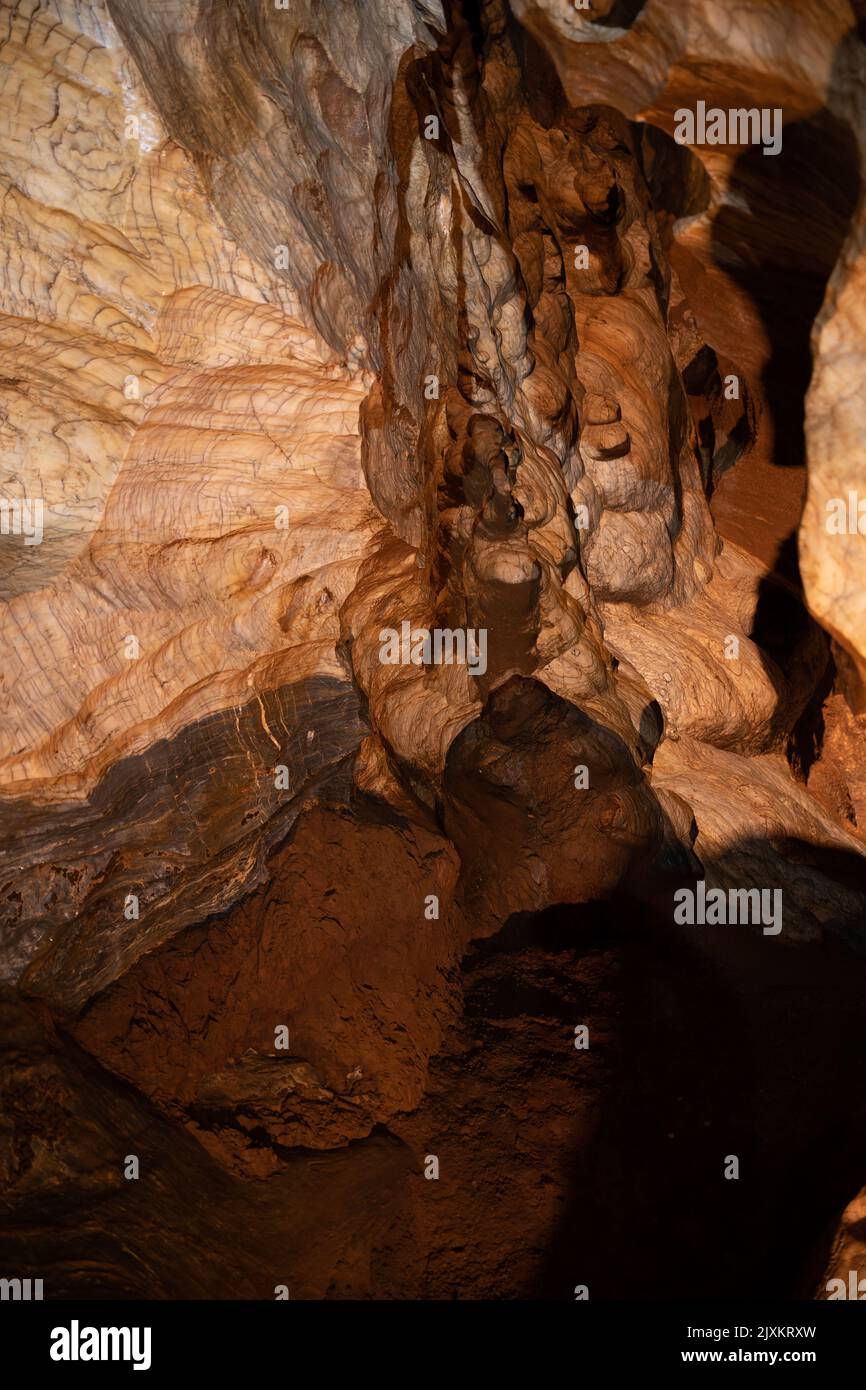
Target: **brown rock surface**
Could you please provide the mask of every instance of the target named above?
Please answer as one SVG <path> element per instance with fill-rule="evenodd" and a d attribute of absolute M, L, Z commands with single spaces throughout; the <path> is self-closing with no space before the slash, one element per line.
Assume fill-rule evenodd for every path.
<path fill-rule="evenodd" d="M 827 530 L 827 502 L 859 487 L 864 297 L 860 198 L 865 50 L 850 1 L 597 0 L 582 14 L 564 0 L 197 4 L 197 0 L 8 0 L 0 25 L 3 259 L 0 263 L 0 640 L 0 882 L 2 1267 L 45 1278 L 50 1296 L 270 1298 L 279 1283 L 301 1298 L 558 1298 L 588 1283 L 595 1297 L 814 1296 L 821 1271 L 857 1257 L 859 1207 L 834 1224 L 866 1180 L 866 1112 L 859 1098 L 866 1007 L 863 536 Z M 782 111 L 782 149 L 676 142 L 677 112 L 698 104 Z M 780 932 L 763 919 L 681 922 L 672 907 L 703 884 L 728 902 L 780 892 Z M 750 1181 L 724 1181 L 731 1152 Z"/>

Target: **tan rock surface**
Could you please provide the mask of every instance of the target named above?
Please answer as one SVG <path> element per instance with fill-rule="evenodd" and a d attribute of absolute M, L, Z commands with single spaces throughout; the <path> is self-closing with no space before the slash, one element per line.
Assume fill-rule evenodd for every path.
<path fill-rule="evenodd" d="M 274 1261 L 273 1225 L 308 1296 L 443 1296 L 559 1288 L 578 1221 L 567 1198 L 574 1172 L 600 1196 L 583 1248 L 608 1296 L 656 1182 L 676 1234 L 663 1265 L 672 1290 L 695 1251 L 687 1211 L 727 1229 L 709 1174 L 724 1144 L 754 1153 L 758 1177 L 707 1290 L 724 1295 L 797 1186 L 770 1181 L 786 1144 L 809 1151 L 806 1120 L 788 1117 L 792 1047 L 827 1123 L 850 1126 L 844 1177 L 821 1168 L 825 1206 L 866 1158 L 866 1115 L 823 1098 L 857 1029 L 866 908 L 858 687 L 866 657 L 858 538 L 826 532 L 826 500 L 858 486 L 864 284 L 856 205 L 863 55 L 847 0 L 745 0 L 733 10 L 708 0 L 599 1 L 583 16 L 563 0 L 272 5 L 8 0 L 0 25 L 2 254 L 0 262 L 0 643 L 0 950 L 10 1123 L 1 1149 L 17 1231 L 50 1191 L 70 1226 L 88 1192 L 147 1234 L 105 1170 L 151 1118 L 168 1223 L 153 1264 L 158 1292 L 178 1296 L 165 1268 L 182 1223 L 168 1189 L 221 1194 L 231 1208 L 223 1254 L 248 1222 L 265 1261 Z M 675 144 L 676 110 L 700 101 L 784 110 L 784 151 Z M 721 891 L 781 890 L 784 930 L 769 942 L 756 922 L 728 922 L 728 939 L 674 921 L 672 892 L 702 882 Z M 670 1180 L 654 1130 L 646 1174 L 635 1186 L 624 1156 L 683 1089 L 691 1108 L 667 1124 L 683 1141 Z M 525 1129 L 531 1170 L 503 1198 L 508 1230 L 493 1233 L 490 1147 L 510 1153 Z M 111 1086 L 108 1120 L 83 1124 L 80 1155 L 59 1161 L 44 1136 L 56 1084 L 62 1134 Z M 662 1028 L 658 1076 L 642 1097 L 635 1059 L 643 1025 Z M 602 1043 L 576 1081 L 565 1061 L 585 1013 Z M 179 1262 L 193 1292 L 226 1295 L 203 1252 Z M 810 1206 L 792 1288 L 814 1267 L 819 1199 Z M 799 1049 L 796 1019 L 816 1007 L 825 1026 L 813 1059 Z M 309 1191 L 328 1239 L 309 1255 L 315 1225 L 287 1178 Z M 114 1291 L 141 1287 L 112 1254 L 103 1280 Z M 442 1188 L 419 1177 L 437 1145 L 449 1159 Z M 5 521 L 43 506 L 41 543 Z M 258 1296 L 254 1263 L 231 1256 L 243 1296 Z M 737 1039 L 729 1067 L 712 1042 L 729 1018 Z M 801 586 L 794 543 L 807 467 Z M 335 1209 L 305 1150 L 333 1176 Z M 838 989 L 845 1037 L 828 1025 Z M 676 1188 L 694 1167 L 694 1203 Z M 771 1261 L 747 1285 L 765 1291 Z"/>

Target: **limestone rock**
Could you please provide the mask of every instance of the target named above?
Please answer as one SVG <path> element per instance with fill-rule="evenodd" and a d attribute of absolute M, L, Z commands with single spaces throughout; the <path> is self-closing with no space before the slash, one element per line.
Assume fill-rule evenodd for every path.
<path fill-rule="evenodd" d="M 342 5 L 115 0 L 8 0 L 0 27 L 0 190 L 5 247 L 0 266 L 0 696 L 0 921 L 3 1267 L 47 1271 L 55 1296 L 272 1297 L 499 1297 L 573 1297 L 576 1252 L 605 1298 L 644 1292 L 653 1267 L 670 1294 L 777 1296 L 771 1236 L 798 1211 L 785 1293 L 814 1294 L 818 1226 L 864 1183 L 866 1114 L 859 1097 L 866 976 L 863 557 L 857 498 L 862 472 L 864 68 L 866 52 L 850 0 L 595 0 L 581 12 L 565 0 L 348 0 Z M 782 894 L 778 936 L 760 920 L 678 921 L 672 895 L 702 887 L 734 902 Z M 756 139 L 682 140 L 679 122 L 699 105 L 757 114 Z M 740 1206 L 719 1197 L 721 1153 L 753 1163 Z M 829 1268 L 854 1258 L 857 1214 L 846 1217 Z M 147 1203 L 121 1167 L 131 1154 L 148 1173 Z M 719 1259 L 693 1275 L 705 1229 Z M 845 530 L 825 525 L 833 498 L 846 500 Z M 844 1135 L 844 1172 L 821 1136 Z"/>

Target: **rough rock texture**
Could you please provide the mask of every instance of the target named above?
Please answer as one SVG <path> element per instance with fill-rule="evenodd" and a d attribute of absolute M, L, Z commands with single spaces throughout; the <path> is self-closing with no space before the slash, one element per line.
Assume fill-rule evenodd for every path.
<path fill-rule="evenodd" d="M 866 535 L 866 508 L 864 501 L 864 442 L 862 413 L 857 404 L 866 335 L 866 213 L 862 212 L 844 247 L 828 291 L 828 297 L 815 328 L 814 346 L 816 365 L 808 396 L 807 425 L 811 466 L 801 534 L 801 559 L 807 595 L 813 612 L 844 649 L 853 670 L 850 685 L 856 709 L 861 715 L 866 705 L 866 609 L 863 598 L 866 581 L 863 540 Z"/>
<path fill-rule="evenodd" d="M 863 1061 L 866 936 L 862 537 L 826 528 L 827 499 L 857 490 L 864 299 L 860 184 L 865 50 L 850 1 L 597 0 L 580 14 L 565 0 L 347 0 L 341 4 L 120 0 L 7 0 L 0 10 L 2 261 L 0 265 L 0 429 L 2 433 L 0 820 L 0 976 L 3 982 L 2 1266 L 45 1277 L 49 1296 L 268 1297 L 284 1282 L 296 1297 L 554 1297 L 590 1282 L 595 1297 L 684 1293 L 812 1296 L 854 1248 L 832 1224 L 866 1179 L 866 1112 L 847 1092 Z M 781 110 L 783 148 L 677 143 L 677 111 L 698 104 Z M 684 923 L 673 903 L 703 886 L 728 900 L 782 893 L 782 918 Z M 726 1248 L 697 1275 L 698 1246 L 716 1238 Z M 732 1153 L 748 1182 L 723 1178 Z M 38 500 L 45 535 L 26 534 Z"/>

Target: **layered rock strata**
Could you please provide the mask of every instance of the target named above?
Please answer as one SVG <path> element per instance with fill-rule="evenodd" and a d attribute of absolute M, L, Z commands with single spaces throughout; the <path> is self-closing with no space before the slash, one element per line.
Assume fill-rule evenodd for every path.
<path fill-rule="evenodd" d="M 45 1190 L 61 1194 L 61 1229 L 89 1192 L 109 1211 L 133 1209 L 112 1173 L 152 1123 L 151 1161 L 171 1186 L 170 1135 L 185 1190 L 196 1173 L 260 1234 L 277 1206 L 300 1296 L 394 1296 L 402 1268 L 414 1296 L 558 1293 L 556 1207 L 539 1198 L 533 1260 L 517 1280 L 453 1254 L 461 1222 L 479 1219 L 466 1192 L 435 1220 L 414 1183 L 437 1144 L 422 1131 L 468 1109 L 464 1183 L 473 1185 L 484 1143 L 505 1141 L 483 1097 L 498 1078 L 518 1088 L 517 1128 L 553 1095 L 558 1203 L 585 1157 L 603 1097 L 635 1059 L 608 994 L 647 940 L 698 1000 L 729 988 L 750 1028 L 760 1029 L 752 991 L 778 977 L 798 1000 L 810 973 L 828 989 L 866 953 L 861 624 L 857 535 L 827 530 L 827 503 L 856 489 L 861 240 L 856 200 L 863 48 L 848 3 L 744 4 L 727 22 L 710 2 L 592 5 L 355 0 L 340 6 L 13 0 L 0 33 L 6 113 L 0 143 L 5 239 L 0 324 L 6 515 L 42 521 L 0 537 L 4 674 L 0 960 L 9 1026 L 7 1203 L 18 1224 Z M 785 115 L 778 166 L 759 149 L 678 144 L 675 112 L 698 103 L 776 108 Z M 695 947 L 673 932 L 675 892 L 782 895 L 782 918 L 731 925 L 738 944 Z M 525 1072 L 505 1045 L 473 1073 L 487 990 L 495 1016 L 541 1030 Z M 174 1214 L 165 1249 L 142 1281 L 112 1253 L 96 1291 L 183 1293 L 162 1271 L 183 1223 Z M 615 1046 L 576 1083 L 558 1057 L 590 1005 Z M 573 933 L 610 931 L 597 961 L 518 934 L 566 908 Z M 61 1132 L 107 1087 L 110 1111 L 62 1162 L 45 1137 L 55 1087 Z M 338 1203 L 323 1254 L 307 1257 L 297 1184 Z M 853 1195 L 830 1176 L 799 1253 L 801 1283 L 820 1262 L 818 1226 Z M 262 1296 L 246 1264 L 229 1290 L 187 1254 L 181 1265 L 195 1295 Z M 733 1126 L 766 1165 L 778 1151 L 745 1110 Z M 685 1042 L 699 1010 L 678 995 L 670 1048 Z M 853 182 L 820 186 L 822 139 Z M 851 1118 L 849 1186 L 866 1151 L 860 1111 Z M 710 1125 L 721 1122 L 733 1076 L 717 1069 Z M 751 1196 L 740 1238 L 767 1238 Z M 61 1287 L 82 1288 L 64 1234 Z M 613 1154 L 629 1128 L 616 1111 L 602 1149 Z M 767 1064 L 763 1095 L 784 1093 L 783 1068 Z M 839 1058 L 821 1055 L 812 1078 L 817 1096 Z M 528 956 L 497 972 L 515 931 Z M 54 1260 L 49 1240 L 32 1256 L 14 1239 L 18 1262 Z M 348 1209 L 359 1195 L 373 1214 L 358 1226 Z M 788 544 L 799 523 L 802 584 Z M 410 1184 L 395 1208 L 380 1184 Z"/>

